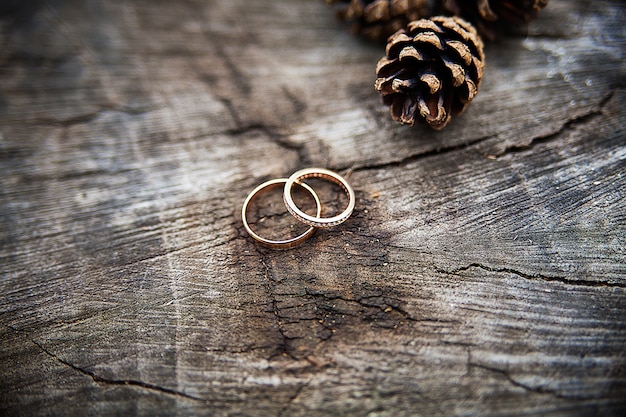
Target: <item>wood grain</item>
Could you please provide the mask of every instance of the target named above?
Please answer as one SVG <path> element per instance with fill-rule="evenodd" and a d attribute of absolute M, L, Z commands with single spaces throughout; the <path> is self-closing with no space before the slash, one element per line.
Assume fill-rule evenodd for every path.
<path fill-rule="evenodd" d="M 322 1 L 156 1 L 88 2 L 53 0 L 0 8 L 0 292 L 0 414 L 9 415 L 429 416 L 474 415 L 618 416 L 626 412 L 626 193 L 624 8 L 619 1 L 552 0 L 524 38 L 505 39 L 486 47 L 487 66 L 481 91 L 467 111 L 441 132 L 393 124 L 373 87 L 375 65 L 382 48 L 351 36 Z M 357 208 L 348 223 L 320 232 L 296 250 L 276 251 L 259 247 L 246 235 L 238 214 L 246 194 L 260 182 L 310 166 L 322 166 L 346 174 L 357 193 Z M 337 190 L 327 187 L 319 192 L 326 206 L 338 208 Z M 289 227 L 290 217 L 259 212 L 280 227 Z"/>

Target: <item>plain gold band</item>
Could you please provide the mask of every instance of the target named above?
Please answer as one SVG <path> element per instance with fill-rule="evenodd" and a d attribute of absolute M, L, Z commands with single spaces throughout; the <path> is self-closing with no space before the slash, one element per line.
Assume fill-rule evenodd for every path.
<path fill-rule="evenodd" d="M 288 211 L 297 219 L 301 222 L 316 228 L 327 228 L 335 226 L 347 220 L 353 212 L 355 205 L 355 192 L 345 179 L 335 172 L 321 168 L 306 168 L 298 171 L 291 175 L 287 180 L 284 187 L 283 198 Z M 325 218 L 321 218 L 319 213 L 315 218 L 299 209 L 293 200 L 291 193 L 294 184 L 298 184 L 304 186 L 305 184 L 300 181 L 307 178 L 319 178 L 324 179 L 339 185 L 344 191 L 348 198 L 348 206 L 343 212 L 336 216 Z"/>
<path fill-rule="evenodd" d="M 245 229 L 251 237 L 263 245 L 269 247 L 276 249 L 288 249 L 297 246 L 312 236 L 315 232 L 316 228 L 312 226 L 307 229 L 304 233 L 294 238 L 282 240 L 273 240 L 264 238 L 260 236 L 252 230 L 247 220 L 247 209 L 250 202 L 256 197 L 264 192 L 268 191 L 280 184 L 286 184 L 289 179 L 283 178 L 266 181 L 261 184 L 249 193 L 244 202 L 242 208 L 242 218 Z M 298 184 L 311 194 L 315 200 L 317 209 L 316 212 L 316 217 L 320 218 L 321 212 L 321 203 L 318 196 L 312 188 L 302 182 Z"/>

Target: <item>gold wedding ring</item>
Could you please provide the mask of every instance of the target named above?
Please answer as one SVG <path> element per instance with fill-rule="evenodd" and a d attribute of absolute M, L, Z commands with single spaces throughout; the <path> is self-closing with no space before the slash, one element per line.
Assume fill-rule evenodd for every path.
<path fill-rule="evenodd" d="M 247 217 L 247 212 L 249 204 L 253 199 L 266 192 L 282 184 L 286 184 L 289 179 L 283 178 L 266 181 L 252 190 L 244 201 L 241 214 L 244 226 L 249 235 L 254 239 L 265 246 L 277 249 L 286 249 L 291 248 L 300 244 L 306 240 L 315 233 L 316 228 L 311 226 L 302 234 L 294 238 L 282 240 L 274 240 L 263 238 L 253 231 L 248 222 Z M 321 216 L 321 203 L 318 196 L 311 187 L 303 183 L 299 183 L 299 185 L 309 192 L 314 199 L 316 204 L 316 217 L 309 216 L 315 218 Z"/>
<path fill-rule="evenodd" d="M 288 211 L 298 220 L 312 227 L 319 228 L 327 228 L 335 226 L 342 223 L 348 219 L 354 210 L 355 204 L 355 192 L 345 179 L 333 171 L 321 168 L 306 168 L 298 171 L 291 175 L 287 180 L 284 187 L 283 198 Z M 321 218 L 319 213 L 314 217 L 304 212 L 297 207 L 292 197 L 293 184 L 306 185 L 300 181 L 307 178 L 317 178 L 324 179 L 339 185 L 344 191 L 348 198 L 348 204 L 345 210 L 341 213 L 333 217 Z"/>

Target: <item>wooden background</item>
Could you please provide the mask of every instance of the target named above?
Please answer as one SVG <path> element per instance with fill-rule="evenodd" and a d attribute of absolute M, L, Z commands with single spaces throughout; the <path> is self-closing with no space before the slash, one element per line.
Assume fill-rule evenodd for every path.
<path fill-rule="evenodd" d="M 625 9 L 620 1 L 552 0 L 526 36 L 486 45 L 487 67 L 481 91 L 466 113 L 440 132 L 392 123 L 373 88 L 374 68 L 384 49 L 353 37 L 321 0 L 51 1 L 0 5 L 0 274 L 0 415 L 436 416 L 624 415 L 626 408 L 626 282 Z M 259 247 L 245 234 L 238 213 L 246 194 L 260 182 L 313 165 L 346 173 L 358 196 L 354 217 L 335 229 L 320 232 L 296 250 L 276 251 Z M 259 203 L 255 213 L 285 228 L 289 216 L 273 216 Z M 321 194 L 330 206 L 338 195 L 332 187 Z"/>

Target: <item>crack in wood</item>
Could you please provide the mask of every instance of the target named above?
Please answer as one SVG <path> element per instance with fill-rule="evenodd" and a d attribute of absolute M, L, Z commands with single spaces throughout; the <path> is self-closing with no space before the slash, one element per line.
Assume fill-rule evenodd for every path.
<path fill-rule="evenodd" d="M 288 137 L 278 131 L 276 127 L 260 123 L 255 123 L 245 124 L 233 110 L 229 99 L 220 99 L 229 104 L 228 105 L 229 110 L 232 114 L 235 121 L 236 127 L 226 130 L 220 133 L 235 137 L 256 132 L 260 132 L 266 136 L 271 142 L 288 151 L 293 151 L 297 153 L 298 161 L 299 165 L 305 165 L 310 164 L 311 159 L 307 148 L 304 144 L 298 143 L 288 139 Z"/>
<path fill-rule="evenodd" d="M 274 294 L 273 280 L 271 276 L 271 270 L 263 255 L 259 252 L 261 257 L 260 261 L 264 268 L 265 286 L 266 294 L 270 300 L 271 310 L 274 316 L 277 330 L 281 337 L 281 341 L 277 344 L 278 351 L 272 354 L 268 361 L 279 355 L 283 354 L 294 360 L 299 360 L 293 354 L 289 345 L 290 340 L 300 339 L 297 337 L 289 337 L 285 331 L 279 309 L 275 293 Z"/>
<path fill-rule="evenodd" d="M 596 119 L 598 117 L 605 115 L 605 108 L 613 97 L 618 89 L 613 89 L 598 101 L 597 105 L 585 114 L 575 116 L 567 120 L 554 132 L 544 135 L 531 138 L 527 144 L 521 145 L 512 145 L 493 156 L 499 157 L 508 154 L 523 152 L 531 149 L 537 145 L 549 142 L 559 137 L 567 131 L 573 130 Z"/>
<path fill-rule="evenodd" d="M 418 318 L 414 317 L 407 311 L 400 306 L 401 300 L 386 296 L 384 294 L 368 296 L 356 298 L 350 298 L 336 294 L 329 294 L 322 292 L 311 292 L 307 291 L 307 294 L 314 297 L 321 297 L 328 301 L 339 300 L 348 303 L 355 303 L 361 306 L 369 309 L 374 308 L 387 315 L 390 313 L 395 312 L 408 322 L 419 323 L 431 323 L 460 324 L 459 320 L 442 320 L 434 318 Z M 365 317 L 361 314 L 353 314 L 352 317 Z M 343 312 L 342 315 L 350 315 L 349 313 Z M 401 321 L 397 324 L 406 324 Z"/>
<path fill-rule="evenodd" d="M 300 114 L 304 112 L 308 107 L 306 102 L 302 100 L 295 94 L 290 91 L 286 86 L 282 86 L 281 89 L 283 93 L 288 100 L 292 105 L 294 109 L 294 114 Z"/>
<path fill-rule="evenodd" d="M 242 126 L 243 122 L 236 109 L 232 102 L 232 100 L 226 97 L 218 96 L 218 99 L 227 110 L 236 126 Z M 238 129 L 234 129 L 229 132 L 233 132 L 233 134 L 237 134 Z"/>
<path fill-rule="evenodd" d="M 566 131 L 572 130 L 605 114 L 605 108 L 613 97 L 619 87 L 616 87 L 604 96 L 592 110 L 587 113 L 573 117 L 567 120 L 554 132 L 544 135 L 531 138 L 528 144 L 524 145 L 513 145 L 506 148 L 500 152 L 494 155 L 486 155 L 489 157 L 500 157 L 506 154 L 516 153 L 526 151 L 539 144 L 549 142 L 559 137 Z M 349 169 L 360 172 L 365 171 L 402 167 L 414 162 L 433 156 L 437 156 L 465 149 L 477 145 L 494 138 L 493 134 L 488 136 L 480 137 L 457 145 L 433 149 L 429 151 L 409 155 L 401 159 L 377 164 L 372 164 L 356 166 L 355 165 L 339 167 L 336 170 L 342 170 Z"/>
<path fill-rule="evenodd" d="M 379 164 L 357 165 L 338 167 L 337 170 L 349 170 L 356 172 L 403 167 L 411 163 L 434 156 L 442 155 L 465 149 L 471 146 L 477 145 L 494 137 L 492 134 L 487 136 L 481 137 L 459 144 L 452 146 L 439 147 L 428 151 L 409 155 L 401 159 L 393 161 L 385 162 Z"/>
<path fill-rule="evenodd" d="M 304 149 L 304 145 L 288 140 L 285 136 L 278 132 L 275 127 L 260 123 L 243 124 L 241 123 L 237 123 L 237 127 L 221 132 L 230 136 L 240 136 L 252 132 L 261 132 L 267 136 L 271 140 L 275 143 L 284 148 L 291 151 L 296 151 L 300 152 Z"/>
<path fill-rule="evenodd" d="M 521 388 L 527 391 L 535 393 L 542 394 L 550 395 L 556 398 L 563 399 L 581 399 L 577 397 L 565 396 L 561 394 L 557 391 L 552 389 L 548 389 L 543 387 L 534 387 L 520 382 L 515 379 L 510 375 L 508 371 L 501 369 L 489 366 L 468 360 L 468 367 L 471 368 L 473 367 L 486 370 L 503 376 L 506 380 L 514 386 Z"/>
<path fill-rule="evenodd" d="M 136 387 L 159 393 L 166 394 L 195 401 L 206 403 L 206 401 L 201 398 L 190 395 L 183 392 L 142 381 L 126 379 L 122 380 L 104 378 L 91 371 L 84 369 L 61 358 L 45 348 L 35 340 L 31 340 L 40 350 L 58 362 L 82 374 L 91 378 L 95 382 L 99 384 L 119 386 L 129 386 Z"/>
<path fill-rule="evenodd" d="M 81 114 L 63 119 L 58 119 L 41 117 L 28 121 L 29 124 L 42 125 L 49 125 L 67 128 L 77 125 L 83 124 L 87 124 L 97 119 L 105 113 L 118 113 L 133 116 L 137 116 L 149 113 L 157 109 L 135 109 L 116 106 L 103 105 L 103 106 L 95 111 L 89 113 Z"/>
<path fill-rule="evenodd" d="M 218 42 L 213 42 L 213 39 L 209 38 L 208 41 L 215 46 L 215 51 L 217 56 L 226 67 L 228 74 L 232 81 L 230 85 L 237 89 L 244 97 L 249 97 L 252 92 L 253 87 L 250 79 L 243 72 L 237 64 L 238 61 L 232 58 L 226 51 L 224 47 Z"/>
<path fill-rule="evenodd" d="M 601 397 L 580 395 L 567 395 L 560 392 L 556 389 L 551 389 L 541 386 L 532 386 L 521 382 L 512 377 L 509 371 L 491 366 L 486 365 L 476 362 L 471 359 L 471 353 L 468 352 L 468 359 L 467 363 L 468 369 L 475 368 L 481 369 L 501 375 L 510 383 L 514 386 L 521 388 L 529 392 L 540 394 L 549 395 L 557 399 L 576 400 L 598 400 L 602 399 Z"/>
<path fill-rule="evenodd" d="M 277 414 L 278 417 L 282 417 L 287 412 L 290 407 L 296 400 L 301 394 L 305 388 L 306 388 L 311 385 L 312 379 L 313 378 L 309 378 L 308 380 L 298 386 L 292 395 L 290 396 L 285 405 Z"/>
<path fill-rule="evenodd" d="M 563 284 L 579 286 L 594 287 L 607 287 L 626 288 L 626 283 L 603 281 L 599 281 L 572 279 L 559 276 L 552 276 L 537 274 L 530 274 L 521 272 L 511 268 L 495 268 L 480 264 L 481 263 L 471 263 L 471 264 L 452 270 L 447 270 L 440 268 L 435 268 L 436 271 L 442 273 L 452 275 L 457 275 L 461 272 L 467 271 L 473 268 L 481 269 L 489 272 L 500 273 L 509 273 L 528 280 L 538 279 L 549 282 L 558 282 Z"/>
<path fill-rule="evenodd" d="M 580 399 L 582 398 L 561 395 L 558 391 L 541 387 L 535 387 L 522 383 L 511 376 L 509 372 L 503 369 L 485 365 L 472 360 L 471 346 L 467 346 L 467 373 L 469 374 L 472 368 L 477 368 L 482 369 L 501 375 L 512 385 L 523 389 L 526 391 L 541 394 L 551 395 L 552 396 L 559 399 Z"/>

